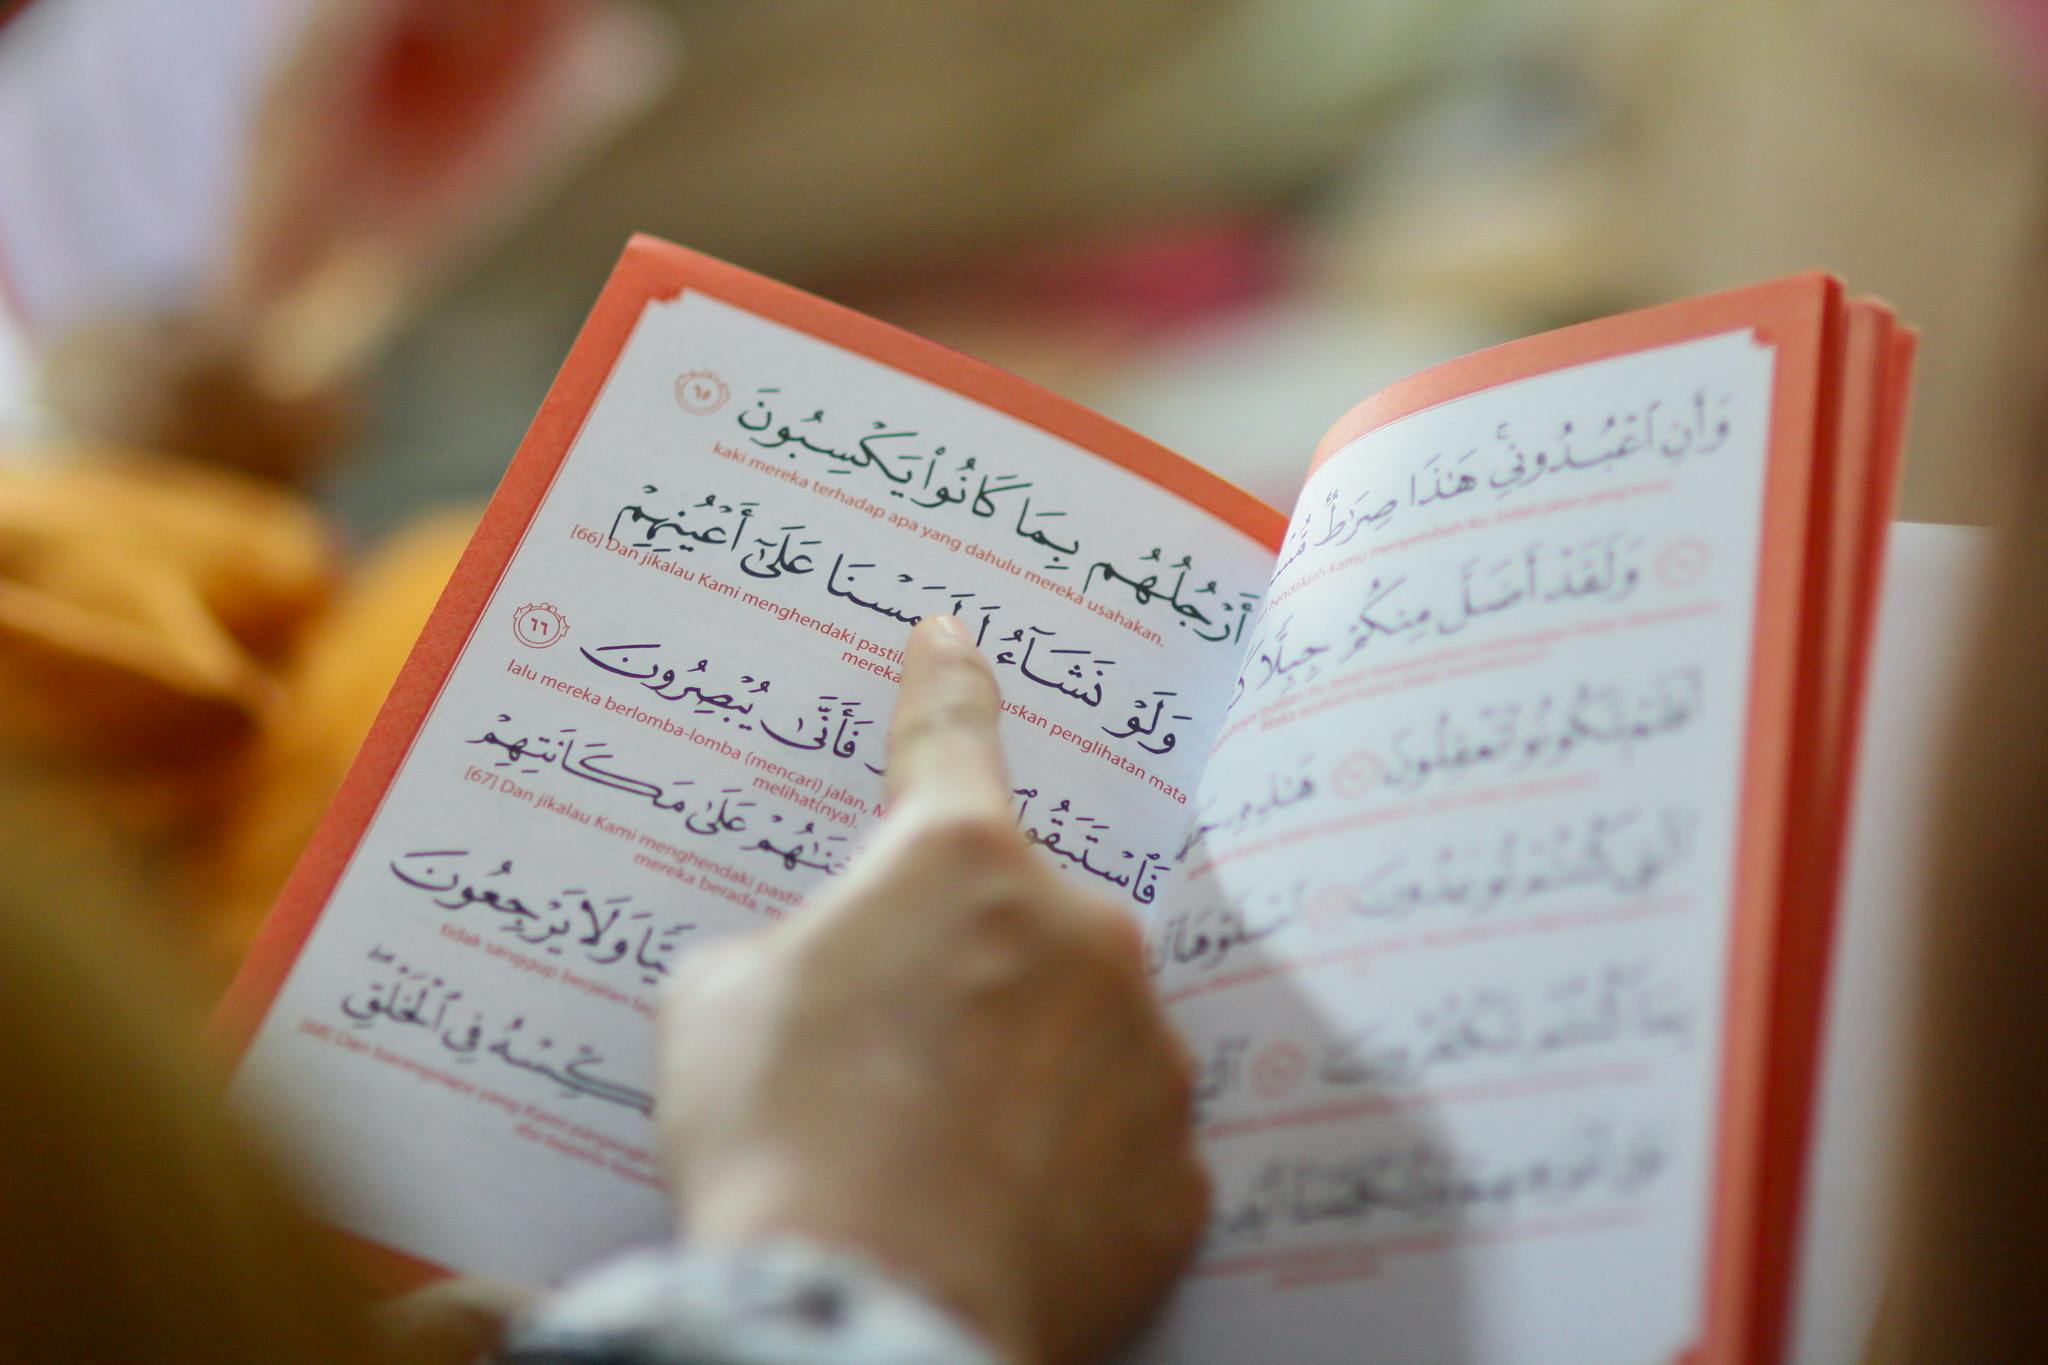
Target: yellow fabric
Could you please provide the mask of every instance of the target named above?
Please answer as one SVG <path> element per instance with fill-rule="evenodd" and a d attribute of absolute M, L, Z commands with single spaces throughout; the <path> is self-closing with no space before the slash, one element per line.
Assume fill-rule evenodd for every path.
<path fill-rule="evenodd" d="M 320 522 L 298 498 L 243 478 L 164 458 L 131 453 L 83 458 L 47 457 L 0 470 L 0 740 L 40 752 L 85 749 L 121 757 L 203 752 L 255 726 L 275 697 L 268 664 L 331 590 L 335 556 Z"/>
<path fill-rule="evenodd" d="M 314 620 L 286 675 L 276 723 L 264 726 L 243 769 L 219 836 L 195 869 L 195 896 L 208 907 L 206 950 L 218 963 L 238 960 L 324 812 L 475 527 L 478 511 L 465 509 L 431 516 L 396 536 L 366 562 L 331 608 Z"/>
<path fill-rule="evenodd" d="M 135 875 L 127 841 L 109 837 L 38 788 L 20 788 L 0 775 L 0 1025 L 8 1044 L 8 1085 L 0 1094 L 0 1312 L 7 1360 L 332 1365 L 381 1360 L 362 1323 L 366 1295 L 218 1104 L 222 1078 L 197 1045 L 200 1002 L 163 951 L 165 927 L 138 922 L 137 908 L 158 902 L 153 878 Z"/>
<path fill-rule="evenodd" d="M 337 785 L 474 525 L 474 512 L 440 514 L 395 539 L 347 579 L 333 538 L 314 509 L 297 495 L 245 477 L 157 455 L 45 452 L 0 468 L 0 754 L 14 774 L 7 803 L 58 807 L 108 827 L 145 859 L 167 903 L 189 906 L 190 934 L 217 982 L 232 970 Z"/>

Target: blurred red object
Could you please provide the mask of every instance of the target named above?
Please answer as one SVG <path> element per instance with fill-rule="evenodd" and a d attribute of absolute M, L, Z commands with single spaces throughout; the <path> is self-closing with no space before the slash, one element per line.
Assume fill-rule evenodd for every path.
<path fill-rule="evenodd" d="M 1139 342 L 1254 306 L 1282 293 L 1293 277 L 1293 255 L 1284 220 L 1270 215 L 1230 215 L 1225 217 L 1153 224 L 1033 246 L 1011 247 L 969 257 L 921 261 L 912 272 L 895 272 L 833 283 L 829 292 L 888 315 L 939 313 L 1055 325 L 1092 336 L 1114 335 L 1128 342 Z"/>
<path fill-rule="evenodd" d="M 2014 39 L 2013 50 L 2027 66 L 2029 75 L 2043 100 L 2048 100 L 2048 0 L 1992 0 L 1993 8 L 1999 11 Z"/>
<path fill-rule="evenodd" d="M 1235 218 L 1220 221 L 1168 224 L 1016 258 L 1007 265 L 991 263 L 989 275 L 998 288 L 1009 284 L 1024 296 L 1057 307 L 1110 312 L 1145 330 L 1176 328 L 1211 315 L 1237 310 L 1274 296 L 1288 280 L 1287 258 L 1281 224 L 1269 218 Z"/>

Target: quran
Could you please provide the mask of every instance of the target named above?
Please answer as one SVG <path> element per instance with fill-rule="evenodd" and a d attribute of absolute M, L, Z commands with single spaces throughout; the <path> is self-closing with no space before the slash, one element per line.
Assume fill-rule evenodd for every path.
<path fill-rule="evenodd" d="M 1217 1200 L 1198 1258 L 1137 1357 L 1146 1360 L 1761 1361 L 1782 1350 L 1863 687 L 1915 342 L 1887 309 L 1818 272 L 1566 328 L 1443 364 L 1364 399 L 1323 436 L 1293 509 L 1276 510 L 1113 422 L 946 348 L 675 245 L 635 238 L 600 297 L 342 788 L 216 1021 L 240 1060 L 231 1087 L 297 1144 L 331 1222 L 400 1279 L 450 1270 L 542 1284 L 610 1251 L 674 1235 L 650 1123 L 657 989 L 692 945 L 801 912 L 806 895 L 841 872 L 880 811 L 883 742 L 905 635 L 926 614 L 957 613 L 997 671 L 1018 827 L 1057 869 L 1118 898 L 1143 927 L 1154 984 L 1200 1061 L 1197 1123 Z"/>

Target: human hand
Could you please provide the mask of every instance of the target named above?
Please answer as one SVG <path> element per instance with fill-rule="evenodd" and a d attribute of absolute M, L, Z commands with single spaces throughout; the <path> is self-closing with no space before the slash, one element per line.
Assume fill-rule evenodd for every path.
<path fill-rule="evenodd" d="M 664 1151 L 691 1237 L 708 1245 L 795 1236 L 862 1254 L 923 1290 L 1016 1362 L 1095 1359 L 1139 1326 L 1188 1257 L 1208 1212 L 1208 1185 L 1190 1135 L 1193 1066 L 1148 986 L 1138 925 L 1118 906 L 1065 882 L 1030 849 L 1010 816 L 994 674 L 953 616 L 928 619 L 911 634 L 892 730 L 887 785 L 891 808 L 864 854 L 801 916 L 760 935 L 710 946 L 684 964 L 665 1001 L 658 1097 Z"/>

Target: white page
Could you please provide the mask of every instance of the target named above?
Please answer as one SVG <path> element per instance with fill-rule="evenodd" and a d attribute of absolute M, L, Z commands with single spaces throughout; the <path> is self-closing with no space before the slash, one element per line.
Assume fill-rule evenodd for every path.
<path fill-rule="evenodd" d="M 341 1227 L 461 1271 L 538 1281 L 669 1227 L 647 1116 L 653 1003 L 666 966 L 696 941 L 769 923 L 844 861 L 874 813 L 897 651 L 916 616 L 955 609 L 980 633 L 1005 689 L 1005 733 L 1023 826 L 1061 868 L 1143 911 L 1155 896 L 1242 649 L 1241 625 L 1273 565 L 1270 551 L 1172 494 L 1038 429 L 931 384 L 692 291 L 647 307 L 238 1073 L 234 1090 L 276 1112 Z"/>
<path fill-rule="evenodd" d="M 1863 1357 L 1876 1319 L 1896 1220 L 1896 1169 L 1901 1143 L 1916 954 L 1926 923 L 1944 753 L 1988 567 L 1990 535 L 1975 528 L 1898 523 L 1888 548 L 1852 812 L 1847 876 L 1833 955 L 1793 1321 L 1791 1359 L 1799 1365 L 1833 1365 Z"/>
<path fill-rule="evenodd" d="M 1332 457 L 1307 484 L 1196 807 L 1201 833 L 1164 897 L 1151 939 L 1158 984 L 1205 1062 L 1202 1135 L 1219 1196 L 1208 1244 L 1146 1352 L 1155 1360 L 1601 1362 L 1670 1360 L 1702 1326 L 1709 1190 L 1774 352 L 1739 332 L 1563 370 L 1440 405 L 1366 435 Z"/>

